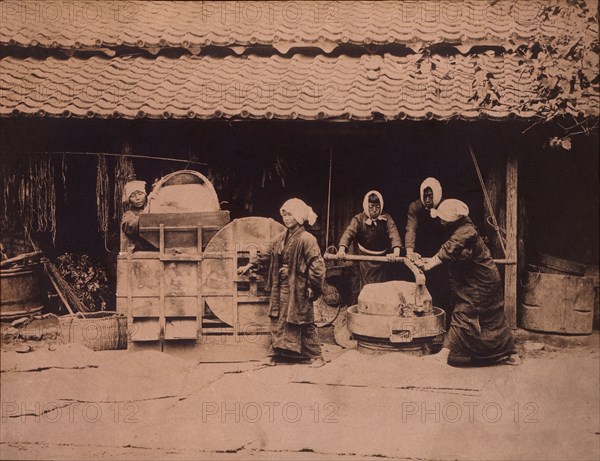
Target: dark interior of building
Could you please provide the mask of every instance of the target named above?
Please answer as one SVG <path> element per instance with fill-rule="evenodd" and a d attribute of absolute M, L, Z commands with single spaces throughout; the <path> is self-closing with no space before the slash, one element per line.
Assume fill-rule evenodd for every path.
<path fill-rule="evenodd" d="M 324 249 L 326 243 L 335 244 L 352 216 L 362 210 L 362 199 L 367 190 L 376 189 L 383 193 L 385 211 L 391 214 L 403 235 L 408 205 L 417 198 L 420 182 L 428 176 L 436 177 L 442 184 L 445 198 L 458 198 L 469 204 L 472 219 L 493 242 L 495 230 L 484 220 L 484 197 L 469 150 L 471 145 L 487 184 L 494 174 L 503 185 L 507 153 L 517 155 L 519 162 L 520 237 L 524 240 L 525 261 L 533 260 L 538 251 L 590 264 L 598 261 L 598 137 L 574 137 L 572 151 L 551 149 L 547 142 L 557 127 L 540 125 L 524 132 L 532 123 L 512 122 L 369 121 L 332 122 L 316 121 L 264 121 L 98 120 L 22 119 L 3 122 L 2 135 L 3 162 L 23 165 L 23 155 L 52 155 L 55 173 L 57 230 L 54 244 L 47 231 L 36 236 L 51 257 L 65 252 L 86 253 L 105 263 L 111 275 L 118 250 L 118 227 L 113 220 L 107 241 L 98 230 L 96 204 L 97 159 L 95 153 L 121 154 L 127 150 L 134 155 L 153 157 L 132 159 L 138 179 L 147 181 L 149 191 L 154 181 L 173 171 L 190 168 L 205 174 L 214 184 L 223 208 L 230 211 L 232 219 L 251 215 L 278 218 L 278 208 L 285 200 L 292 197 L 302 198 L 314 208 L 320 218 L 313 230 Z M 497 217 L 502 225 L 505 198 L 502 186 L 497 191 Z M 73 152 L 64 156 L 66 169 L 64 186 L 62 178 L 63 156 L 59 152 Z M 330 165 L 331 169 L 331 193 L 328 221 L 327 216 Z M 109 177 L 116 157 L 107 157 Z M 162 160 L 155 157 L 176 158 L 185 162 Z M 324 235 L 329 220 L 329 239 Z M 494 248 L 494 257 L 504 257 Z"/>

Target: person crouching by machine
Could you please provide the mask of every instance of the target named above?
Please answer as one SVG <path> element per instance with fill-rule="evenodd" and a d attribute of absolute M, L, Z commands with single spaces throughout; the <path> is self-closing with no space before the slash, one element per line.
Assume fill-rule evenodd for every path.
<path fill-rule="evenodd" d="M 363 202 L 363 212 L 354 216 L 342 236 L 338 248 L 337 257 L 343 260 L 352 241 L 356 241 L 360 255 L 377 256 L 387 255 L 388 259 L 392 261 L 400 255 L 402 243 L 397 227 L 391 216 L 383 212 L 384 201 L 382 196 L 378 191 L 372 190 L 365 195 Z M 360 292 L 365 284 L 390 281 L 393 277 L 388 263 L 359 261 L 360 281 Z"/>
<path fill-rule="evenodd" d="M 142 251 L 154 251 L 157 249 L 151 244 L 139 236 L 139 216 L 144 210 L 147 204 L 147 195 L 145 190 L 146 182 L 137 180 L 126 183 L 124 187 L 123 200 L 125 211 L 122 218 L 121 224 L 121 228 L 123 232 L 128 239 L 127 249 L 131 252 Z"/>
<path fill-rule="evenodd" d="M 238 268 L 238 274 L 242 275 L 254 268 L 269 270 L 265 289 L 270 290 L 271 347 L 267 358 L 260 363 L 266 366 L 274 366 L 279 359 L 302 361 L 309 361 L 311 367 L 316 368 L 325 365 L 314 320 L 313 302 L 321 295 L 325 274 L 325 265 L 316 238 L 305 230 L 305 224 L 313 225 L 318 217 L 306 203 L 299 199 L 295 198 L 285 201 L 280 210 L 283 222 L 287 229 L 276 237 L 270 250 L 264 254 L 259 254 L 246 265 Z"/>
<path fill-rule="evenodd" d="M 422 268 L 426 272 L 443 263 L 448 265 L 450 285 L 454 306 L 450 327 L 444 340 L 443 349 L 432 357 L 444 362 L 463 360 L 467 358 L 480 362 L 495 363 L 504 363 L 518 365 L 521 361 L 517 353 L 512 333 L 504 315 L 504 293 L 500 275 L 489 250 L 469 216 L 469 210 L 466 204 L 456 199 L 449 199 L 442 202 L 433 213 L 447 230 L 449 237 L 434 257 L 422 259 Z"/>

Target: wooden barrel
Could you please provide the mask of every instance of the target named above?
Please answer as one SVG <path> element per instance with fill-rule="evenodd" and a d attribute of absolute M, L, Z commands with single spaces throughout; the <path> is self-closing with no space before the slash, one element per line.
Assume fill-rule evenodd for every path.
<path fill-rule="evenodd" d="M 592 278 L 567 275 L 549 274 L 533 270 L 528 270 L 525 275 L 521 307 L 522 313 L 521 326 L 526 329 L 538 331 L 573 334 L 591 334 L 593 323 L 594 289 L 594 282 Z"/>
<path fill-rule="evenodd" d="M 586 265 L 578 262 L 541 253 L 538 257 L 540 266 L 543 266 L 543 272 L 549 273 L 570 275 L 581 276 L 585 276 Z"/>
<path fill-rule="evenodd" d="M 40 282 L 39 266 L 17 267 L 0 270 L 0 320 L 5 321 L 9 321 L 21 316 L 41 311 L 43 304 Z"/>

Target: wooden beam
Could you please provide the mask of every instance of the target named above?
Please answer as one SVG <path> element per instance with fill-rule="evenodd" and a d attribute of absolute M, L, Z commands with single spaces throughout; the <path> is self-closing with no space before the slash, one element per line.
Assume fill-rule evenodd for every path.
<path fill-rule="evenodd" d="M 518 202 L 517 189 L 518 179 L 518 160 L 515 154 L 508 154 L 506 166 L 506 251 L 507 249 L 506 259 L 518 261 L 517 248 Z M 517 265 L 505 265 L 504 293 L 505 305 L 505 315 L 511 329 L 515 329 L 517 325 Z"/>

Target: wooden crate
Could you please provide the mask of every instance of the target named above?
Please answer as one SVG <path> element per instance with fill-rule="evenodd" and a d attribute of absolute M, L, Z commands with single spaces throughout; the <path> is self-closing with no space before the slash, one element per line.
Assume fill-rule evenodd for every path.
<path fill-rule="evenodd" d="M 160 237 L 161 225 L 164 229 L 164 251 L 175 250 L 185 253 L 200 253 L 217 231 L 230 221 L 230 215 L 228 211 L 217 211 L 215 212 L 189 213 L 146 213 L 140 215 L 139 228 L 140 236 L 157 248 L 161 247 Z M 201 231 L 198 229 L 201 222 Z M 200 242 L 202 248 L 198 247 Z"/>
<path fill-rule="evenodd" d="M 140 216 L 140 235 L 157 247 L 159 251 L 148 251 L 119 254 L 117 262 L 117 311 L 128 317 L 128 335 L 129 343 L 142 342 L 159 342 L 161 350 L 166 341 L 177 341 L 186 340 L 196 342 L 202 334 L 202 321 L 205 309 L 205 303 L 203 298 L 202 267 L 203 251 L 211 237 L 225 224 L 229 221 L 229 211 L 200 213 L 179 213 L 144 214 Z"/>

